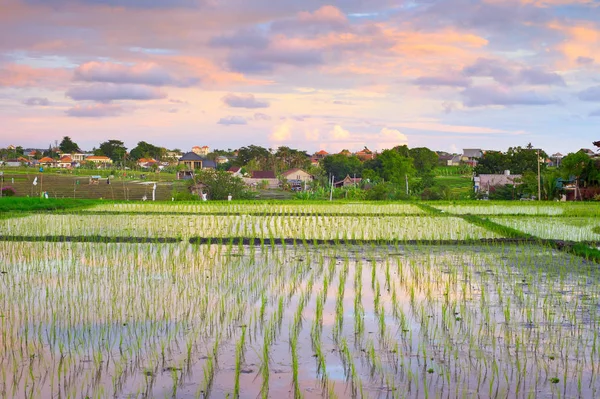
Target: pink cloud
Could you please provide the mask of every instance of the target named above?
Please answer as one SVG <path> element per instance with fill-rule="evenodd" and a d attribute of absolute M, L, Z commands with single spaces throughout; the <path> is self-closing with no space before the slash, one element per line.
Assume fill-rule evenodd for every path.
<path fill-rule="evenodd" d="M 93 118 L 108 117 L 118 116 L 124 112 L 124 110 L 121 106 L 109 104 L 96 104 L 84 106 L 78 105 L 67 110 L 66 113 L 68 116 L 75 117 L 89 117 Z"/>

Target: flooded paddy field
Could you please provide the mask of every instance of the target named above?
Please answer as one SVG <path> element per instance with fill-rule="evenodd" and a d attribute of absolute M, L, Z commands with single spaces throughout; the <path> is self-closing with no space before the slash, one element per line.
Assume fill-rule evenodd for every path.
<path fill-rule="evenodd" d="M 263 397 L 595 397 L 599 395 L 600 274 L 597 263 L 538 245 L 302 245 L 272 246 L 109 243 L 29 242 L 0 242 L 0 397 L 144 398 Z"/>

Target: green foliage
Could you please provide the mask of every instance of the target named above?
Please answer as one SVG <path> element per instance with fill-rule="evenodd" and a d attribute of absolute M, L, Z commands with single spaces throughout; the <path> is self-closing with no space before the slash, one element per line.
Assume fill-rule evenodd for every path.
<path fill-rule="evenodd" d="M 6 186 L 2 188 L 1 192 L 1 196 L 4 197 L 11 197 L 16 196 L 16 190 L 12 187 L 10 186 Z"/>
<path fill-rule="evenodd" d="M 196 173 L 196 181 L 203 184 L 208 192 L 210 199 L 215 200 L 226 200 L 230 194 L 235 199 L 239 199 L 252 198 L 252 194 L 248 192 L 244 183 L 239 177 L 233 176 L 225 171 L 206 169 L 205 170 L 201 170 Z"/>
<path fill-rule="evenodd" d="M 390 182 L 385 182 L 373 186 L 373 187 L 366 191 L 366 199 L 371 200 L 385 201 L 390 200 L 409 199 L 404 190 L 399 189 L 398 185 L 394 184 Z"/>
<path fill-rule="evenodd" d="M 122 141 L 118 140 L 108 140 L 108 141 L 101 143 L 99 149 L 95 150 L 94 153 L 96 155 L 102 155 L 111 158 L 113 162 L 118 163 L 122 162 L 127 150 Z"/>
<path fill-rule="evenodd" d="M 397 147 L 391 150 L 385 150 L 374 159 L 365 162 L 365 169 L 369 169 L 381 179 L 386 182 L 390 182 L 399 185 L 404 183 L 407 176 L 409 177 L 415 175 L 415 170 L 412 158 L 403 155 L 404 150 L 404 146 L 400 147 Z"/>
<path fill-rule="evenodd" d="M 409 150 L 409 154 L 413 161 L 413 165 L 416 170 L 417 174 L 422 175 L 430 174 L 437 165 L 439 157 L 435 152 L 427 148 L 423 147 L 417 147 Z"/>
<path fill-rule="evenodd" d="M 21 197 L 12 197 L 8 198 L 4 197 L 0 199 L 0 213 L 9 212 L 27 212 L 53 210 L 62 210 L 92 206 L 98 204 L 98 202 L 94 200 L 66 199 L 58 199 L 52 198 L 48 199 Z"/>
<path fill-rule="evenodd" d="M 360 177 L 362 172 L 363 166 L 359 158 L 355 156 L 347 156 L 343 154 L 336 154 L 325 157 L 321 162 L 321 165 L 326 175 L 334 175 L 336 180 L 343 180 L 347 175 Z"/>
<path fill-rule="evenodd" d="M 537 173 L 538 163 L 538 150 L 533 149 L 530 144 L 527 148 L 517 147 L 512 147 L 505 153 L 498 151 L 487 151 L 478 161 L 478 163 L 474 170 L 477 174 L 501 174 L 506 170 L 510 170 L 511 174 L 521 174 L 528 172 Z M 539 156 L 542 160 L 547 158 L 547 153 L 540 151 Z M 545 170 L 546 164 L 542 161 L 540 164 L 540 169 Z"/>
<path fill-rule="evenodd" d="M 69 136 L 64 136 L 59 146 L 59 148 L 62 153 L 70 153 L 79 152 L 79 146 L 74 142 L 72 140 Z"/>
<path fill-rule="evenodd" d="M 143 158 L 152 158 L 156 160 L 161 160 L 166 154 L 166 149 L 161 147 L 155 146 L 144 141 L 137 142 L 137 146 L 132 149 L 130 153 L 130 158 L 137 160 Z"/>

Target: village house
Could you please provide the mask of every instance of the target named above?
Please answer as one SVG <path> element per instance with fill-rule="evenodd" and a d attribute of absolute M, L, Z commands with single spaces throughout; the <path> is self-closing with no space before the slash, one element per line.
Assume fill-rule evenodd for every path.
<path fill-rule="evenodd" d="M 185 154 L 180 158 L 179 157 L 178 165 L 183 165 L 187 170 L 206 169 L 215 169 L 217 164 L 213 161 L 205 158 L 192 151 Z"/>
<path fill-rule="evenodd" d="M 253 187 L 259 187 L 263 185 L 267 188 L 271 189 L 279 187 L 279 181 L 273 171 L 253 171 L 250 173 L 250 177 L 244 177 L 243 180 L 246 185 Z"/>
<path fill-rule="evenodd" d="M 297 168 L 293 168 L 284 172 L 280 175 L 288 181 L 295 180 L 303 182 L 307 182 L 313 180 L 313 176 L 311 175 L 307 172 L 301 169 Z"/>
<path fill-rule="evenodd" d="M 99 156 L 93 155 L 85 158 L 84 162 L 91 162 L 97 165 L 98 166 L 104 166 L 111 165 L 113 162 L 111 158 L 104 156 Z"/>
<path fill-rule="evenodd" d="M 155 159 L 151 158 L 141 158 L 137 161 L 137 165 L 140 167 L 145 168 L 149 168 L 157 164 L 157 162 Z"/>
<path fill-rule="evenodd" d="M 10 159 L 5 161 L 4 164 L 5 166 L 12 167 L 18 167 L 29 164 L 29 160 L 23 157 L 19 157 L 16 159 Z"/>
<path fill-rule="evenodd" d="M 210 150 L 208 146 L 204 146 L 200 147 L 199 146 L 195 146 L 193 147 L 192 148 L 192 152 L 202 157 L 206 157 L 210 152 Z"/>
<path fill-rule="evenodd" d="M 316 158 L 318 160 L 322 159 L 329 155 L 329 153 L 328 152 L 324 150 L 320 150 L 314 154 L 314 158 Z"/>
<path fill-rule="evenodd" d="M 74 165 L 74 163 L 71 157 L 69 156 L 62 156 L 58 162 L 58 167 L 61 168 L 71 169 Z"/>
<path fill-rule="evenodd" d="M 356 156 L 362 161 L 370 160 L 375 158 L 375 154 L 372 151 L 365 147 L 364 149 L 354 154 Z"/>
<path fill-rule="evenodd" d="M 483 157 L 484 153 L 481 149 L 463 149 L 463 153 L 462 156 L 461 161 L 473 167 L 477 165 L 479 159 Z"/>
<path fill-rule="evenodd" d="M 55 159 L 48 157 L 42 157 L 38 162 L 40 166 L 51 167 L 55 167 L 57 166 L 57 162 Z"/>
<path fill-rule="evenodd" d="M 356 186 L 360 185 L 362 178 L 358 177 L 360 178 L 350 177 L 348 174 L 344 179 L 336 182 L 334 182 L 334 187 L 339 188 L 341 187 Z"/>
<path fill-rule="evenodd" d="M 232 166 L 226 171 L 228 172 L 234 176 L 240 177 L 242 176 L 241 169 L 243 169 L 239 166 Z"/>
<path fill-rule="evenodd" d="M 215 162 L 218 164 L 223 164 L 229 162 L 229 159 L 225 156 L 220 155 L 215 158 Z"/>
<path fill-rule="evenodd" d="M 512 175 L 509 170 L 505 170 L 503 174 L 481 174 L 478 176 L 473 177 L 474 185 L 474 189 L 475 193 L 489 193 L 491 188 L 509 185 L 519 185 L 522 177 L 520 174 Z"/>

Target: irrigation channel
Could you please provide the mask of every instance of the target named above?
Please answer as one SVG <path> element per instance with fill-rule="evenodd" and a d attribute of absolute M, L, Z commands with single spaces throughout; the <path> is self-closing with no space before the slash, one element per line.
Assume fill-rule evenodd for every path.
<path fill-rule="evenodd" d="M 245 397 L 561 397 L 596 397 L 599 384 L 598 334 L 600 283 L 597 265 L 553 249 L 526 245 L 446 246 L 442 245 L 352 246 L 272 246 L 102 243 L 1 242 L 0 321 L 2 327 L 0 397 Z"/>

